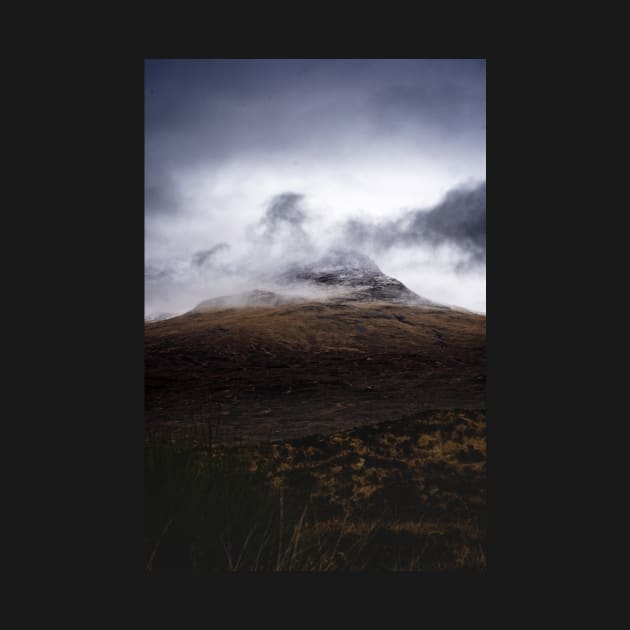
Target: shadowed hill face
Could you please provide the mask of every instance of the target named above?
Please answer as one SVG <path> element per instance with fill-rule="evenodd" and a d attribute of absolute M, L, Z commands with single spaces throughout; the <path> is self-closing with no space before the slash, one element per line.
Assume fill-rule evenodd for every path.
<path fill-rule="evenodd" d="M 226 439 L 239 435 L 247 439 L 306 435 L 399 418 L 423 408 L 485 407 L 485 317 L 446 309 L 375 302 L 312 302 L 275 306 L 215 309 L 205 312 L 197 312 L 145 325 L 145 406 L 147 422 L 201 422 L 220 419 Z"/>

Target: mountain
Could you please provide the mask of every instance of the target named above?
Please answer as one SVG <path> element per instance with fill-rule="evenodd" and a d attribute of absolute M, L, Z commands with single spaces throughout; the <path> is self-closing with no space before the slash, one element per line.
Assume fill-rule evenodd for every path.
<path fill-rule="evenodd" d="M 317 260 L 293 265 L 264 280 L 265 287 L 239 294 L 208 299 L 182 315 L 144 324 L 144 344 L 146 480 L 172 495 L 174 488 L 195 499 L 183 503 L 181 517 L 158 492 L 150 496 L 148 550 L 164 569 L 195 564 L 195 569 L 224 556 L 225 537 L 208 533 L 208 524 L 223 512 L 231 515 L 232 479 L 262 480 L 247 493 L 238 492 L 239 510 L 250 495 L 256 506 L 278 504 L 283 531 L 299 532 L 301 558 L 326 556 L 321 540 L 330 542 L 337 568 L 475 569 L 485 567 L 486 507 L 486 316 L 435 304 L 382 272 L 372 260 L 355 252 L 334 251 Z M 207 461 L 213 486 L 227 491 L 214 493 L 221 501 L 208 503 L 206 476 L 198 474 Z M 283 515 L 300 514 L 309 527 L 292 529 Z M 240 528 L 244 536 L 234 547 L 244 549 L 257 521 Z M 258 520 L 259 507 L 241 512 Z M 207 547 L 190 548 L 191 535 Z M 264 548 L 264 539 L 249 545 L 253 551 Z M 266 561 L 277 567 L 276 551 Z M 165 444 L 178 445 L 175 457 Z M 166 520 L 176 523 L 163 535 Z M 260 553 L 250 560 L 258 568 Z M 271 531 L 263 523 L 261 536 Z M 349 555 L 354 548 L 362 557 Z"/>
<path fill-rule="evenodd" d="M 357 251 L 332 250 L 323 257 L 307 265 L 295 265 L 279 275 L 277 279 L 281 285 L 292 286 L 308 285 L 322 289 L 328 289 L 332 298 L 338 299 L 367 302 L 378 301 L 419 305 L 438 305 L 434 302 L 413 292 L 398 280 L 384 274 L 373 260 Z"/>
<path fill-rule="evenodd" d="M 333 249 L 319 259 L 304 264 L 293 264 L 281 272 L 268 277 L 268 283 L 278 290 L 257 290 L 205 300 L 196 306 L 192 312 L 198 312 L 210 309 L 255 306 L 275 306 L 302 303 L 315 300 L 335 303 L 358 302 L 379 302 L 421 306 L 432 306 L 438 308 L 448 308 L 415 293 L 398 280 L 384 274 L 372 259 L 356 251 Z M 277 291 L 291 291 L 288 294 Z"/>
<path fill-rule="evenodd" d="M 485 372 L 486 316 L 439 305 L 410 291 L 403 283 L 382 273 L 373 261 L 357 253 L 333 252 L 312 263 L 292 266 L 276 276 L 274 285 L 285 292 L 258 290 L 206 300 L 184 315 L 145 324 L 145 421 L 153 426 L 195 426 L 209 422 L 221 424 L 222 439 L 262 440 L 325 433 L 378 422 L 398 420 L 424 409 L 485 409 Z"/>

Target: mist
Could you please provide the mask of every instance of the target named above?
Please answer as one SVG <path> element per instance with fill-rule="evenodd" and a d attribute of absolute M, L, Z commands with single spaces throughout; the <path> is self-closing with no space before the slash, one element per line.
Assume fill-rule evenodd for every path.
<path fill-rule="evenodd" d="M 145 313 L 183 313 L 205 299 L 256 289 L 277 291 L 273 278 L 293 262 L 313 260 L 332 248 L 357 250 L 372 258 L 381 270 L 428 299 L 485 313 L 485 187 L 485 61 L 479 60 L 148 60 L 145 64 Z"/>

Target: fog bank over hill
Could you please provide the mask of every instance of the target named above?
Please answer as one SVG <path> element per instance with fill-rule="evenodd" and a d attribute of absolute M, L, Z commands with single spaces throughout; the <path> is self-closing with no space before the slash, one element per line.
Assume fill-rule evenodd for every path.
<path fill-rule="evenodd" d="M 333 272 L 366 287 L 375 284 L 376 278 L 389 276 L 428 301 L 461 307 L 485 313 L 485 260 L 486 256 L 485 217 L 485 181 L 477 186 L 461 187 L 449 192 L 434 208 L 402 211 L 396 218 L 383 221 L 367 220 L 357 216 L 326 228 L 303 194 L 288 192 L 273 196 L 259 219 L 245 226 L 240 239 L 233 242 L 218 242 L 190 253 L 187 257 L 148 261 L 145 270 L 145 315 L 151 316 L 161 312 L 181 313 L 208 299 L 256 291 L 269 291 L 303 298 L 322 299 L 322 282 L 312 282 L 313 278 Z"/>

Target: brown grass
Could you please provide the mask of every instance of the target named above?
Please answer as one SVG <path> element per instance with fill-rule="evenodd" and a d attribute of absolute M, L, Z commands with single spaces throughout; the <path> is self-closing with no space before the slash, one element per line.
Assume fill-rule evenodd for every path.
<path fill-rule="evenodd" d="M 193 424 L 221 419 L 222 439 L 251 441 L 332 432 L 376 422 L 381 418 L 400 419 L 420 409 L 485 407 L 485 316 L 461 312 L 386 304 L 315 304 L 231 309 L 191 314 L 145 325 L 145 398 L 146 420 L 151 423 L 175 422 Z"/>
<path fill-rule="evenodd" d="M 266 469 L 270 486 L 303 497 L 314 515 L 313 520 L 303 524 L 302 540 L 339 540 L 340 549 L 346 548 L 355 568 L 412 570 L 485 569 L 486 475 L 486 432 L 485 411 L 452 410 L 426 413 L 417 418 L 365 427 L 334 435 L 313 437 L 243 448 L 240 455 L 248 461 L 252 470 Z M 331 565 L 342 569 L 349 558 L 338 556 Z"/>
<path fill-rule="evenodd" d="M 216 451 L 236 453 L 252 475 L 264 472 L 267 487 L 291 505 L 295 517 L 274 543 L 274 567 L 278 570 L 394 569 L 403 570 L 485 569 L 486 520 L 485 317 L 469 313 L 387 304 L 311 304 L 219 310 L 188 315 L 145 325 L 145 423 L 149 441 L 162 434 L 202 446 L 211 432 Z M 251 561 L 253 538 L 245 538 L 238 548 L 227 541 L 222 552 L 232 570 L 244 569 L 245 557 Z"/>

